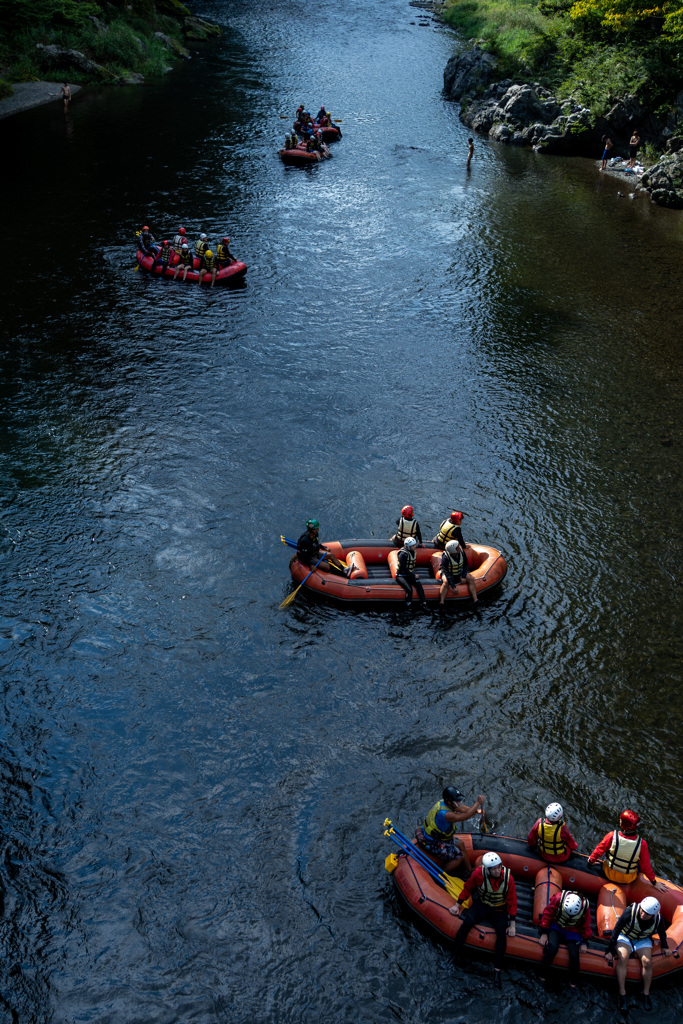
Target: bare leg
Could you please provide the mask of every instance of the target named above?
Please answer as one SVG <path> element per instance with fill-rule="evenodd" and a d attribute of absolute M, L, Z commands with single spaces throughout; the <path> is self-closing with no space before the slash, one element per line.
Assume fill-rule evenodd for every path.
<path fill-rule="evenodd" d="M 449 588 L 448 580 L 442 577 L 442 581 L 440 591 L 440 605 L 444 606 L 445 602 L 445 598 Z"/>
<path fill-rule="evenodd" d="M 649 995 L 652 978 L 652 969 L 651 950 L 644 950 L 639 952 L 642 970 L 643 988 L 643 995 Z"/>
<path fill-rule="evenodd" d="M 465 578 L 469 593 L 472 599 L 475 604 L 477 603 L 478 599 L 475 582 L 472 574 L 468 573 Z"/>
<path fill-rule="evenodd" d="M 616 973 L 619 989 L 619 994 L 625 996 L 625 983 L 630 952 L 630 948 L 620 944 L 617 947 L 617 954 Z"/>

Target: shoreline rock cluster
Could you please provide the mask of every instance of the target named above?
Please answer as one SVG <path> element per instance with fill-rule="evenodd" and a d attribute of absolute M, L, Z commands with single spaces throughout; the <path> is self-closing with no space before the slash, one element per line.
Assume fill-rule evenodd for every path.
<path fill-rule="evenodd" d="M 618 100 L 604 117 L 595 118 L 589 109 L 570 99 L 562 100 L 538 83 L 514 83 L 511 79 L 497 80 L 497 60 L 475 44 L 473 48 L 455 55 L 449 60 L 444 73 L 444 90 L 447 98 L 461 103 L 460 119 L 474 131 L 510 145 L 526 146 L 547 154 L 598 157 L 602 136 L 609 135 L 615 145 L 615 152 L 628 152 L 628 140 L 634 129 L 638 128 L 644 141 L 651 141 L 660 148 L 666 147 L 669 152 L 641 176 L 640 186 L 650 192 L 653 201 L 671 208 L 683 208 L 683 139 L 673 133 L 683 125 L 683 91 L 676 98 L 676 108 L 663 122 L 645 109 L 637 97 L 626 96 Z"/>

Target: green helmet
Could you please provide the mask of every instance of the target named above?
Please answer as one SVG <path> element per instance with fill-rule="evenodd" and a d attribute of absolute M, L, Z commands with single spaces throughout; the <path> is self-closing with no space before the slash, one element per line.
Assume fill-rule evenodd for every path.
<path fill-rule="evenodd" d="M 319 529 L 319 521 L 316 519 L 309 519 L 306 523 L 306 529 Z"/>

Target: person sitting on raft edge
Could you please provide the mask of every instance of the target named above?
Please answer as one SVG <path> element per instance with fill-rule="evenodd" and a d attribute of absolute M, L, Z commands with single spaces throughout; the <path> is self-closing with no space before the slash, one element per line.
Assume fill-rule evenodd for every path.
<path fill-rule="evenodd" d="M 545 808 L 544 817 L 539 817 L 529 832 L 527 841 L 530 847 L 536 847 L 541 857 L 547 862 L 552 864 L 565 862 L 578 847 L 576 842 L 564 822 L 562 806 L 556 802 L 552 802 Z"/>
<path fill-rule="evenodd" d="M 434 546 L 443 551 L 448 541 L 453 539 L 458 540 L 464 550 L 465 544 L 462 534 L 461 525 L 463 517 L 463 513 L 459 511 L 452 511 L 448 519 L 442 522 L 438 533 L 433 539 Z"/>
<path fill-rule="evenodd" d="M 187 273 L 193 269 L 193 258 L 187 243 L 183 243 L 180 250 L 179 257 L 179 261 L 174 272 L 174 280 L 176 280 L 181 270 L 183 271 L 183 281 L 186 281 Z"/>
<path fill-rule="evenodd" d="M 588 899 L 571 890 L 563 890 L 552 896 L 541 917 L 539 943 L 543 947 L 541 971 L 539 977 L 542 982 L 546 981 L 545 973 L 554 960 L 559 948 L 560 941 L 564 941 L 568 948 L 570 988 L 575 988 L 578 980 L 580 967 L 580 952 L 587 952 L 587 941 L 592 937 L 591 913 Z"/>
<path fill-rule="evenodd" d="M 349 578 L 354 568 L 353 564 L 346 566 L 334 556 L 328 552 L 325 546 L 319 542 L 319 520 L 310 518 L 306 523 L 306 532 L 301 535 L 297 542 L 297 557 L 303 564 L 312 569 L 320 557 L 322 552 L 327 552 L 326 557 L 318 566 L 324 571 L 331 571 L 335 569 Z"/>
<path fill-rule="evenodd" d="M 607 963 L 612 966 L 615 951 L 617 955 L 616 975 L 619 987 L 619 1010 L 626 1010 L 626 994 L 625 985 L 629 960 L 632 953 L 640 960 L 643 985 L 642 994 L 643 1009 L 647 1011 L 653 1009 L 649 993 L 652 979 L 652 937 L 657 931 L 661 945 L 661 953 L 665 958 L 671 955 L 672 951 L 668 946 L 668 938 L 666 932 L 666 923 L 660 916 L 661 905 L 655 897 L 647 897 L 640 902 L 629 906 L 623 912 L 614 927 L 606 955 Z"/>
<path fill-rule="evenodd" d="M 414 587 L 417 591 L 421 606 L 424 612 L 432 614 L 427 603 L 423 585 L 415 573 L 417 541 L 414 537 L 407 537 L 402 548 L 398 551 L 397 562 L 396 581 L 406 593 L 405 605 L 407 610 L 411 610 L 412 602 L 412 591 Z"/>
<path fill-rule="evenodd" d="M 456 824 L 469 819 L 476 815 L 484 805 L 486 799 L 480 794 L 470 808 L 463 802 L 464 798 L 456 786 L 448 786 L 443 791 L 441 800 L 434 804 L 426 816 L 422 826 L 418 826 L 415 831 L 415 838 L 427 853 L 445 862 L 443 868 L 445 873 L 452 874 L 462 865 L 467 873 L 471 873 L 471 866 L 464 842 L 455 835 Z"/>
<path fill-rule="evenodd" d="M 651 864 L 647 842 L 636 833 L 641 820 L 636 812 L 626 809 L 621 813 L 619 828 L 607 834 L 590 854 L 588 861 L 593 865 L 603 854 L 602 869 L 607 879 L 621 885 L 636 881 L 639 872 L 644 873 L 655 889 L 662 892 L 668 891 L 668 886 L 662 882 L 658 882 Z"/>
<path fill-rule="evenodd" d="M 445 607 L 445 599 L 449 588 L 455 593 L 457 586 L 464 581 L 467 586 L 470 597 L 475 605 L 478 601 L 478 597 L 474 578 L 470 572 L 467 557 L 465 552 L 457 539 L 453 539 L 448 541 L 441 559 L 438 575 L 442 582 L 440 592 L 440 610 Z"/>
<path fill-rule="evenodd" d="M 480 864 L 465 883 L 456 903 L 448 909 L 453 916 L 462 916 L 462 923 L 455 937 L 452 960 L 456 964 L 462 948 L 471 929 L 485 921 L 493 926 L 496 933 L 494 971 L 494 986 L 502 989 L 501 968 L 507 945 L 507 936 L 514 937 L 516 932 L 517 897 L 514 879 L 510 870 L 503 866 L 501 858 L 494 852 L 486 852 Z M 461 915 L 462 906 L 471 896 L 473 905 Z"/>
<path fill-rule="evenodd" d="M 390 538 L 390 543 L 396 547 L 401 547 L 407 537 L 411 536 L 417 538 L 418 546 L 422 546 L 423 542 L 420 527 L 418 522 L 414 517 L 414 510 L 412 505 L 407 505 L 402 508 L 400 517 L 396 520 L 397 530 L 394 536 Z"/>

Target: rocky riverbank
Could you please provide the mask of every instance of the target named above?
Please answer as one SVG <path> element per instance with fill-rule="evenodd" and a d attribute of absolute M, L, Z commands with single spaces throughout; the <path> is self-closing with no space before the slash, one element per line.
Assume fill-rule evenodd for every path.
<path fill-rule="evenodd" d="M 645 109 L 636 96 L 626 96 L 618 100 L 604 116 L 595 117 L 590 109 L 571 99 L 562 100 L 539 83 L 516 83 L 509 79 L 499 80 L 498 60 L 476 45 L 450 58 L 444 73 L 444 88 L 447 98 L 461 103 L 460 120 L 474 131 L 506 144 L 532 147 L 542 153 L 596 157 L 601 153 L 603 135 L 608 135 L 613 140 L 615 153 L 628 154 L 628 141 L 635 128 L 639 130 L 642 140 L 667 153 L 641 176 L 640 185 L 649 191 L 654 201 L 668 207 L 683 208 L 683 90 L 663 120 Z"/>

